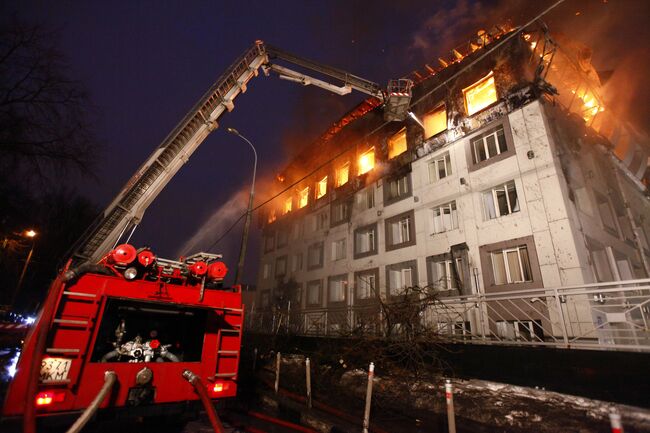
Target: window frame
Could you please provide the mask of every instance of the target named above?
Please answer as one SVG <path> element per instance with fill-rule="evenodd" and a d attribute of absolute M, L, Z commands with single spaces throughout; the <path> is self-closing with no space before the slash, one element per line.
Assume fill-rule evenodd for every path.
<path fill-rule="evenodd" d="M 343 236 L 343 238 L 332 240 L 331 245 L 331 261 L 333 262 L 345 259 L 347 258 L 347 238 Z M 342 244 L 341 252 L 342 252 L 340 257 L 335 254 L 338 250 L 338 244 Z"/>
<path fill-rule="evenodd" d="M 354 250 L 354 259 L 362 258 L 378 254 L 378 245 L 379 243 L 377 222 L 372 224 L 366 225 L 359 227 L 354 230 L 353 246 Z M 365 252 L 358 252 L 358 245 L 357 238 L 358 234 L 367 233 L 373 232 L 372 240 L 372 248 Z"/>
<path fill-rule="evenodd" d="M 310 244 L 307 249 L 307 270 L 313 270 L 322 268 L 324 265 L 324 242 L 320 241 Z M 316 250 L 317 248 L 319 251 L 319 262 L 316 264 L 312 264 L 310 258 L 311 260 L 311 251 Z"/>
<path fill-rule="evenodd" d="M 322 308 L 323 283 L 323 279 L 316 279 L 307 281 L 305 288 L 306 293 L 305 300 L 306 308 Z M 318 302 L 311 302 L 310 296 L 311 292 L 311 288 L 316 284 L 318 288 Z"/>
<path fill-rule="evenodd" d="M 417 241 L 416 237 L 415 216 L 414 210 L 405 212 L 386 219 L 384 224 L 385 228 L 385 236 L 386 242 L 385 247 L 386 251 L 390 251 L 415 245 Z M 401 223 L 407 218 L 408 239 L 399 243 L 395 243 L 393 239 L 393 224 L 400 224 L 399 232 L 402 233 Z"/>
<path fill-rule="evenodd" d="M 390 136 L 387 140 L 388 159 L 390 160 L 398 157 L 408 151 L 407 131 L 405 126 L 398 131 Z M 393 154 L 392 149 L 393 144 L 398 142 L 402 140 L 403 137 L 403 145 L 404 147 L 402 151 L 396 154 Z"/>
<path fill-rule="evenodd" d="M 335 188 L 339 188 L 347 184 L 350 180 L 350 175 L 351 163 L 352 162 L 348 161 L 344 163 L 339 165 L 335 170 Z M 343 171 L 345 169 L 346 174 L 345 178 L 345 182 L 340 183 L 340 175 Z"/>
<path fill-rule="evenodd" d="M 506 291 L 534 289 L 543 287 L 543 281 L 534 239 L 532 235 L 479 246 L 479 252 L 481 264 L 483 280 L 483 286 L 486 292 L 502 292 Z M 500 284 L 495 283 L 493 263 L 491 257 L 491 252 L 497 252 L 525 245 L 527 250 L 532 280 L 527 282 Z"/>
<path fill-rule="evenodd" d="M 422 116 L 423 124 L 426 125 L 426 117 L 429 116 L 441 111 L 445 113 L 445 128 L 430 135 L 427 134 L 426 128 L 425 126 L 423 132 L 424 140 L 429 140 L 429 139 L 438 135 L 448 130 L 448 115 L 445 101 L 437 105 L 432 109 L 427 112 Z"/>
<path fill-rule="evenodd" d="M 354 296 L 355 304 L 361 304 L 365 303 L 374 302 L 379 298 L 380 294 L 379 268 L 378 267 L 370 269 L 354 272 Z M 372 276 L 374 279 L 374 287 L 370 291 L 369 296 L 365 297 L 359 297 L 359 291 L 358 282 L 359 278 L 363 278 L 365 276 Z"/>
<path fill-rule="evenodd" d="M 499 93 L 497 88 L 495 75 L 492 69 L 488 74 L 482 77 L 468 86 L 462 89 L 463 98 L 466 116 L 472 116 L 485 110 L 499 102 Z M 488 104 L 482 107 L 475 110 L 470 113 L 470 108 L 467 99 L 467 94 L 473 89 L 490 80 L 491 79 L 493 80 L 495 95 L 495 100 Z"/>
<path fill-rule="evenodd" d="M 349 222 L 351 217 L 352 206 L 352 202 L 351 197 L 347 197 L 349 198 L 333 201 L 330 206 L 330 227 L 333 227 Z M 337 215 L 338 210 L 344 208 L 343 215 Z M 337 217 L 341 216 L 341 218 Z"/>
<path fill-rule="evenodd" d="M 503 183 L 495 185 L 489 189 L 482 191 L 481 194 L 484 221 L 489 221 L 513 214 L 521 211 L 521 199 L 520 199 L 515 180 L 514 179 Z M 501 214 L 497 193 L 502 187 L 508 209 L 508 213 Z M 508 190 L 509 185 L 512 185 L 517 201 L 518 209 L 514 210 Z M 492 199 L 492 206 L 495 212 L 495 218 L 490 217 L 486 202 L 486 196 Z"/>
<path fill-rule="evenodd" d="M 512 133 L 508 117 L 506 116 L 488 124 L 475 133 L 467 137 L 467 143 L 465 147 L 466 158 L 468 170 L 470 172 L 476 171 L 508 158 L 516 154 Z M 500 127 L 502 127 L 504 134 L 507 150 L 495 156 L 479 162 L 474 162 L 474 151 L 472 141 L 473 140 L 479 137 L 487 136 L 492 134 L 492 130 L 496 130 Z"/>
<path fill-rule="evenodd" d="M 357 159 L 357 176 L 361 176 L 366 174 L 370 172 L 375 168 L 377 160 L 376 155 L 376 150 L 374 146 L 372 146 L 363 152 L 359 154 L 358 158 Z M 372 167 L 367 170 L 363 172 L 361 172 L 361 166 L 360 162 L 363 157 L 368 154 L 372 154 Z"/>
<path fill-rule="evenodd" d="M 391 178 L 385 178 L 383 182 L 383 192 L 384 206 L 387 206 L 412 196 L 413 192 L 411 176 L 411 172 L 409 172 L 399 176 L 395 176 Z M 395 196 L 392 195 L 391 190 L 391 185 L 393 182 L 397 182 L 398 194 Z M 404 184 L 407 189 L 406 192 L 399 193 L 399 187 L 401 179 L 404 179 Z"/>
<path fill-rule="evenodd" d="M 348 273 L 328 277 L 327 298 L 327 305 L 337 305 L 346 304 L 348 297 L 348 290 L 349 284 Z M 332 283 L 337 281 L 341 281 L 343 286 L 342 289 L 343 295 L 343 299 L 339 300 L 331 300 L 332 288 Z"/>
<path fill-rule="evenodd" d="M 459 229 L 459 215 L 458 206 L 455 199 L 451 201 L 429 208 L 430 236 L 433 236 L 448 232 Z M 440 211 L 440 219 L 444 226 L 444 209 L 448 207 L 449 209 L 450 220 L 452 227 L 450 228 L 444 227 L 444 230 L 438 230 L 436 220 L 436 211 Z"/>
<path fill-rule="evenodd" d="M 399 292 L 395 293 L 391 284 L 391 272 L 398 271 L 400 272 L 400 279 L 404 279 L 404 270 L 409 269 L 411 284 L 410 286 L 404 286 L 400 288 L 394 288 L 397 289 L 402 290 L 407 287 L 413 287 L 418 285 L 419 283 L 418 277 L 417 260 L 410 260 L 393 264 L 387 265 L 385 270 L 386 274 L 386 293 L 387 297 L 394 297 L 403 295 Z"/>
<path fill-rule="evenodd" d="M 430 158 L 427 162 L 427 168 L 429 179 L 429 183 L 434 183 L 439 182 L 444 179 L 448 178 L 454 174 L 453 167 L 451 161 L 451 156 L 449 151 L 447 151 Z M 443 165 L 445 173 L 445 177 L 439 177 L 440 170 L 439 169 L 439 162 L 443 160 Z M 434 167 L 435 178 L 432 178 L 432 172 L 431 167 Z"/>

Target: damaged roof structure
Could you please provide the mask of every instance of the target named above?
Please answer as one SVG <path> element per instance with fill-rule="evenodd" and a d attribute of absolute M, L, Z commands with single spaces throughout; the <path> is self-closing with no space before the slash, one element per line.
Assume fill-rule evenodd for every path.
<path fill-rule="evenodd" d="M 550 32 L 541 24 L 532 30 L 503 26 L 479 32 L 471 40 L 408 77 L 414 80 L 411 117 L 402 122 L 384 122 L 379 100 L 367 99 L 334 124 L 319 140 L 291 161 L 275 181 L 278 193 L 262 219 L 263 241 L 255 313 L 249 316 L 252 325 L 268 330 L 281 325 L 298 333 L 340 335 L 360 331 L 398 336 L 410 320 L 444 335 L 494 343 L 545 344 L 561 347 L 650 347 L 645 305 L 650 289 L 632 281 L 650 277 L 650 202 L 648 198 L 650 139 L 607 108 L 599 93 L 601 82 L 590 61 L 590 50 L 580 43 Z M 417 316 L 387 319 L 388 305 L 405 298 L 428 301 Z"/>

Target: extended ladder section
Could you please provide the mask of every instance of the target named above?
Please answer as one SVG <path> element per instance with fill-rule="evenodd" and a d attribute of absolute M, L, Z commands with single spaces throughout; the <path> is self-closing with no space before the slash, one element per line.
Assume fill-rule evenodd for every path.
<path fill-rule="evenodd" d="M 217 122 L 224 112 L 233 110 L 235 97 L 246 91 L 248 81 L 259 74 L 260 67 L 267 75 L 271 70 L 281 78 L 307 85 L 314 85 L 339 94 L 344 94 L 356 90 L 377 98 L 387 105 L 388 120 L 404 120 L 410 99 L 410 84 L 406 94 L 386 93 L 375 83 L 335 68 L 302 58 L 258 41 L 230 66 L 149 157 L 122 189 L 118 195 L 80 239 L 72 250 L 73 265 L 88 261 L 96 262 L 116 245 L 123 235 L 129 236 L 141 220 L 146 209 L 210 133 L 219 126 Z M 271 62 L 281 60 L 342 81 L 340 87 Z"/>

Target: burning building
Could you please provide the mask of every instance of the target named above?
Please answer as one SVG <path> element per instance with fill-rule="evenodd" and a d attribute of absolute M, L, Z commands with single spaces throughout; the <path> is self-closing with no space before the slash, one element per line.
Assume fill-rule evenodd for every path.
<path fill-rule="evenodd" d="M 497 28 L 479 32 L 474 38 L 410 77 L 414 81 L 411 117 L 403 122 L 384 122 L 378 100 L 367 99 L 332 126 L 321 139 L 297 156 L 275 180 L 279 193 L 264 216 L 258 293 L 250 323 L 267 328 L 287 326 L 301 333 L 338 334 L 366 328 L 387 311 L 382 306 L 403 295 L 410 287 L 422 288 L 436 298 L 415 319 L 451 336 L 496 342 L 518 341 L 568 347 L 610 344 L 627 347 L 650 344 L 647 328 L 649 287 L 628 282 L 650 277 L 650 202 L 648 198 L 649 138 L 610 112 L 599 95 L 600 79 L 590 62 L 590 49 L 561 36 L 553 37 L 544 29 Z"/>

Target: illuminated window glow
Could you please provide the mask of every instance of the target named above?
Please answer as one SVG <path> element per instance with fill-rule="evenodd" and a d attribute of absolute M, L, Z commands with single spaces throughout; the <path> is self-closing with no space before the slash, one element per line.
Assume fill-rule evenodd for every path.
<path fill-rule="evenodd" d="M 317 182 L 316 187 L 316 199 L 318 199 L 324 196 L 327 192 L 327 188 L 328 176 L 324 176 L 322 179 Z"/>
<path fill-rule="evenodd" d="M 309 198 L 309 187 L 307 187 L 302 190 L 299 193 L 298 207 L 300 208 L 304 208 L 308 204 Z"/>
<path fill-rule="evenodd" d="M 403 128 L 397 133 L 388 139 L 388 154 L 389 160 L 405 152 L 407 149 L 406 128 Z"/>
<path fill-rule="evenodd" d="M 275 209 L 271 209 L 268 215 L 267 221 L 269 224 L 273 223 L 276 219 L 276 211 Z"/>
<path fill-rule="evenodd" d="M 292 211 L 292 198 L 290 197 L 286 199 L 284 205 L 284 214 L 286 214 Z"/>
<path fill-rule="evenodd" d="M 463 90 L 467 111 L 470 116 L 497 101 L 497 94 L 493 72 L 491 71 L 488 75 L 469 87 Z"/>
<path fill-rule="evenodd" d="M 339 187 L 347 183 L 349 179 L 350 164 L 351 163 L 347 162 L 344 164 L 336 169 L 336 187 Z"/>
<path fill-rule="evenodd" d="M 375 164 L 375 155 L 374 146 L 361 155 L 358 162 L 359 166 L 358 174 L 361 175 L 366 173 L 370 171 L 374 168 Z"/>
<path fill-rule="evenodd" d="M 446 107 L 447 106 L 443 105 L 439 107 L 428 113 L 423 117 L 423 121 L 425 133 L 425 139 L 429 138 L 447 129 L 447 118 Z"/>

